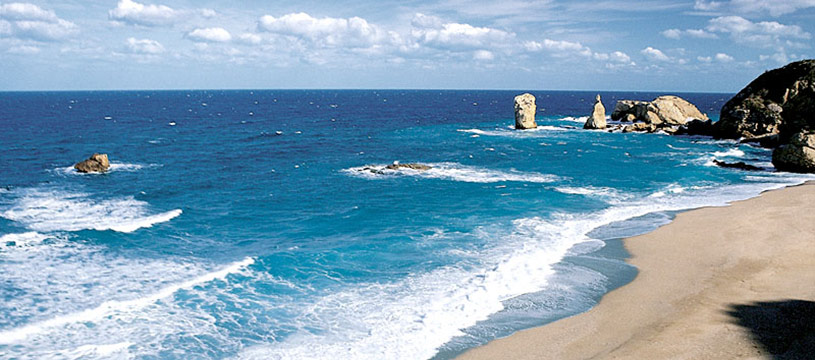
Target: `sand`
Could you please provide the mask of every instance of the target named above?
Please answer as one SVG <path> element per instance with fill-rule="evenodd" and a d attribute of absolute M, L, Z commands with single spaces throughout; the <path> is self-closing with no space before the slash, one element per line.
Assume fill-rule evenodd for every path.
<path fill-rule="evenodd" d="M 624 244 L 633 256 L 629 261 L 641 271 L 632 282 L 608 294 L 590 311 L 540 327 L 522 331 L 467 352 L 458 359 L 712 359 L 815 358 L 815 183 L 767 192 L 756 198 L 734 203 L 727 207 L 703 208 L 682 213 L 671 223 L 651 233 L 625 240 Z"/>

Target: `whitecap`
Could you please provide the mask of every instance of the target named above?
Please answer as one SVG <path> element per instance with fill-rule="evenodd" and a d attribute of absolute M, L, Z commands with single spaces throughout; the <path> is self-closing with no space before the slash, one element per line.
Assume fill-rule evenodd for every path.
<path fill-rule="evenodd" d="M 7 234 L 0 236 L 0 249 L 30 247 L 41 243 L 45 240 L 51 237 L 51 236 L 32 231 L 31 232 Z"/>
<path fill-rule="evenodd" d="M 141 228 L 151 227 L 156 224 L 166 222 L 182 214 L 181 208 L 164 212 L 151 214 L 147 203 L 136 199 L 131 196 L 106 199 L 100 199 L 89 194 L 81 193 L 74 193 L 56 190 L 30 189 L 21 191 L 12 204 L 0 212 L 1 217 L 20 223 L 29 229 L 37 231 L 53 231 L 110 230 L 129 233 Z"/>
<path fill-rule="evenodd" d="M 49 329 L 60 327 L 73 323 L 92 323 L 111 318 L 123 313 L 134 312 L 151 305 L 162 299 L 166 298 L 183 289 L 187 289 L 216 280 L 221 280 L 234 273 L 242 272 L 245 268 L 254 263 L 254 258 L 248 257 L 242 260 L 232 263 L 221 269 L 200 275 L 192 279 L 169 285 L 149 295 L 126 300 L 109 300 L 93 308 L 57 316 L 50 319 L 5 330 L 0 330 L 0 344 L 11 344 L 19 342 L 33 335 L 44 332 Z"/>
<path fill-rule="evenodd" d="M 370 179 L 383 179 L 392 176 L 411 176 L 423 178 L 478 183 L 491 183 L 509 181 L 519 182 L 548 183 L 558 180 L 558 176 L 529 172 L 524 172 L 512 169 L 508 170 L 495 170 L 449 162 L 429 163 L 430 169 L 426 170 L 416 170 L 407 168 L 387 169 L 386 165 L 372 165 L 352 168 L 343 170 L 345 173 Z"/>

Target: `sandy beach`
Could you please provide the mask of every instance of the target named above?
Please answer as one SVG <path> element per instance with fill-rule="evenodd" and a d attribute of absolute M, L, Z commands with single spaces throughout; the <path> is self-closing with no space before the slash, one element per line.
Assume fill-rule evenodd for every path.
<path fill-rule="evenodd" d="M 458 359 L 656 359 L 811 358 L 815 352 L 815 223 L 815 182 L 768 192 L 758 197 L 723 207 L 698 209 L 679 214 L 673 222 L 651 233 L 625 240 L 625 245 L 632 255 L 630 262 L 641 271 L 634 281 L 608 294 L 590 311 L 541 327 L 522 331 L 465 353 Z"/>

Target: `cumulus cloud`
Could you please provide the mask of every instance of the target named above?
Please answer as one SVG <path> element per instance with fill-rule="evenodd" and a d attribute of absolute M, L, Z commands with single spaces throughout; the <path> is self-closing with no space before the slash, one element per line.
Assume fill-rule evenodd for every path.
<path fill-rule="evenodd" d="M 258 30 L 266 32 L 289 36 L 306 40 L 325 46 L 369 47 L 387 40 L 389 34 L 377 26 L 369 23 L 364 19 L 359 17 L 343 18 L 316 18 L 306 13 L 292 13 L 277 17 L 266 15 L 262 16 L 257 24 Z"/>
<path fill-rule="evenodd" d="M 78 32 L 78 26 L 71 22 L 60 18 L 51 10 L 47 10 L 33 4 L 27 3 L 8 3 L 0 5 L 0 34 L 21 39 L 27 39 L 39 41 L 55 41 L 67 38 Z"/>
<path fill-rule="evenodd" d="M 674 28 L 662 31 L 661 33 L 665 38 L 677 40 L 684 36 L 695 38 L 714 39 L 719 37 L 717 35 L 706 31 L 702 29 L 692 29 L 682 30 Z"/>
<path fill-rule="evenodd" d="M 207 42 L 229 42 L 232 38 L 231 34 L 225 29 L 220 27 L 214 27 L 212 28 L 197 28 L 187 33 L 186 37 L 194 41 Z"/>
<path fill-rule="evenodd" d="M 416 14 L 412 22 L 411 36 L 420 44 L 436 48 L 447 49 L 490 48 L 505 44 L 516 36 L 514 33 L 487 27 L 478 27 L 468 24 L 449 22 L 444 22 L 440 19 L 435 17 L 422 14 Z"/>
<path fill-rule="evenodd" d="M 177 11 L 165 5 L 145 4 L 140 3 L 130 0 L 120 0 L 115 8 L 109 11 L 108 15 L 110 20 L 117 22 L 131 25 L 154 26 L 161 26 L 172 25 L 177 19 L 178 15 Z"/>
<path fill-rule="evenodd" d="M 243 43 L 247 44 L 256 45 L 261 43 L 262 39 L 260 35 L 252 33 L 242 33 L 242 34 L 238 36 L 238 40 Z"/>
<path fill-rule="evenodd" d="M 478 50 L 473 53 L 473 58 L 476 60 L 493 60 L 495 56 L 492 52 L 485 50 Z"/>
<path fill-rule="evenodd" d="M 724 16 L 711 19 L 706 29 L 711 32 L 729 34 L 734 41 L 754 46 L 761 47 L 771 46 L 783 38 L 810 39 L 811 35 L 799 26 L 795 25 L 786 25 L 773 21 L 753 22 L 742 17 L 738 16 Z"/>
<path fill-rule="evenodd" d="M 707 0 L 695 0 L 694 9 L 709 12 L 719 12 L 743 14 L 766 14 L 768 13 L 772 16 L 778 16 L 794 12 L 800 9 L 815 7 L 815 0 L 725 0 L 721 1 Z"/>
<path fill-rule="evenodd" d="M 715 60 L 721 62 L 730 62 L 734 61 L 734 58 L 731 56 L 727 54 L 723 53 L 717 53 L 714 57 Z"/>
<path fill-rule="evenodd" d="M 656 61 L 666 62 L 671 61 L 671 58 L 664 53 L 660 50 L 649 46 L 642 50 L 641 49 L 641 53 L 647 58 L 651 60 Z"/>
<path fill-rule="evenodd" d="M 129 52 L 136 54 L 153 55 L 157 55 L 163 53 L 165 49 L 162 44 L 157 41 L 149 39 L 138 39 L 131 37 L 126 40 L 126 46 Z"/>

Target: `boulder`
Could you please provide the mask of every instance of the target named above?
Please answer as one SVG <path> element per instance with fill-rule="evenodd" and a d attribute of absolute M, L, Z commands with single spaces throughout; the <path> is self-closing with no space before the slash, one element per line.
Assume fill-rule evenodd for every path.
<path fill-rule="evenodd" d="M 659 96 L 651 102 L 631 100 L 619 100 L 615 106 L 611 116 L 612 120 L 631 121 L 642 121 L 648 124 L 652 124 L 662 126 L 674 126 L 683 125 L 688 121 L 696 119 L 704 121 L 710 120 L 707 116 L 699 111 L 698 108 L 689 102 L 677 96 L 668 96 Z"/>
<path fill-rule="evenodd" d="M 658 128 L 655 124 L 650 124 L 639 122 L 641 123 L 636 123 L 623 127 L 622 131 L 623 133 L 636 132 L 655 132 Z"/>
<path fill-rule="evenodd" d="M 74 167 L 77 171 L 81 173 L 98 172 L 104 172 L 109 169 L 110 165 L 107 154 L 94 153 L 90 158 L 81 162 L 77 163 Z"/>
<path fill-rule="evenodd" d="M 759 138 L 764 136 L 779 134 L 781 143 L 785 143 L 794 135 L 802 130 L 815 128 L 815 119 L 812 115 L 815 111 L 815 60 L 810 59 L 791 63 L 781 68 L 766 72 L 758 77 L 727 102 L 721 110 L 720 119 L 715 125 L 716 138 Z"/>
<path fill-rule="evenodd" d="M 592 113 L 589 117 L 584 125 L 584 129 L 605 129 L 607 125 L 605 117 L 605 109 L 602 103 L 599 93 L 596 97 Z"/>
<path fill-rule="evenodd" d="M 729 163 L 721 161 L 714 159 L 713 162 L 717 166 L 725 168 L 732 168 L 749 171 L 758 171 L 762 170 L 761 168 L 741 162 Z"/>
<path fill-rule="evenodd" d="M 772 163 L 778 170 L 785 171 L 807 173 L 815 172 L 815 132 L 811 131 L 802 131 L 795 134 L 790 138 L 788 143 L 778 147 L 773 151 L 772 158 Z"/>
<path fill-rule="evenodd" d="M 529 93 L 525 93 L 514 98 L 515 122 L 515 129 L 530 129 L 537 128 L 537 125 L 535 121 L 536 108 L 535 97 Z"/>
<path fill-rule="evenodd" d="M 682 125 L 691 120 L 699 120 L 706 121 L 710 119 L 707 116 L 699 111 L 697 107 L 686 100 L 677 96 L 672 96 L 661 96 L 652 101 L 651 105 L 656 109 L 655 113 L 659 118 L 661 122 L 670 125 Z"/>

